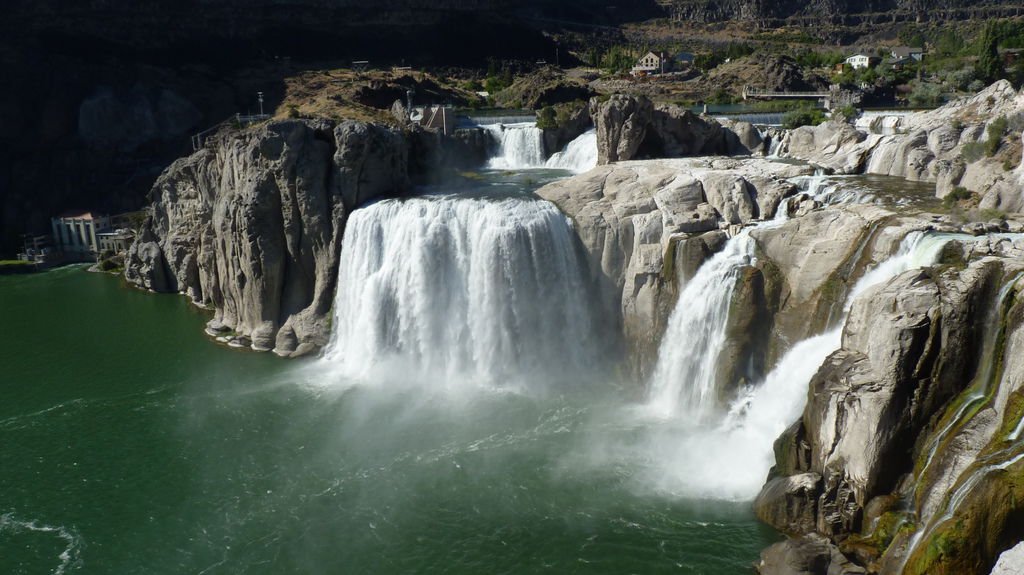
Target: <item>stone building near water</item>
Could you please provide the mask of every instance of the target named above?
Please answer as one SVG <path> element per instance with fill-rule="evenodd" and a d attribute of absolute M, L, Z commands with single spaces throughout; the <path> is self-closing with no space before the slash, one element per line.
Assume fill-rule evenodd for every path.
<path fill-rule="evenodd" d="M 79 259 L 92 259 L 99 251 L 98 232 L 109 227 L 109 218 L 105 216 L 97 216 L 90 212 L 73 211 L 62 214 L 51 220 L 54 241 L 66 258 Z"/>
<path fill-rule="evenodd" d="M 56 247 L 66 260 L 93 260 L 100 253 L 106 251 L 117 253 L 126 251 L 135 237 L 131 230 L 130 213 L 114 217 L 97 215 L 90 212 L 74 211 L 65 213 L 51 220 L 53 240 Z"/>

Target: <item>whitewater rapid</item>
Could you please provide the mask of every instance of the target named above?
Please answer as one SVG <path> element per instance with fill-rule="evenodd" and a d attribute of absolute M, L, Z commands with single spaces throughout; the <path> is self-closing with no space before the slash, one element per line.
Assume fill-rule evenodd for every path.
<path fill-rule="evenodd" d="M 414 373 L 451 381 L 468 379 L 503 384 L 539 373 L 566 377 L 585 372 L 593 365 L 596 346 L 589 290 L 569 220 L 551 204 L 526 195 L 497 198 L 448 195 L 429 195 L 411 198 L 383 200 L 354 211 L 346 225 L 335 300 L 334 337 L 324 358 L 342 376 L 363 379 L 387 364 Z"/>

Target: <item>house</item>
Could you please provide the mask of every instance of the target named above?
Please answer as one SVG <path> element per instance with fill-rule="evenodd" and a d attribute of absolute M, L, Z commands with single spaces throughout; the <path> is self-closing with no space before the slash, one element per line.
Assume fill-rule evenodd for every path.
<path fill-rule="evenodd" d="M 695 56 L 693 53 L 685 52 L 681 52 L 675 56 L 674 60 L 676 65 L 681 68 L 688 68 L 692 67 L 695 61 Z"/>
<path fill-rule="evenodd" d="M 892 49 L 890 54 L 892 59 L 895 61 L 909 58 L 915 61 L 921 61 L 923 58 L 924 52 L 922 48 L 907 47 L 896 47 Z"/>
<path fill-rule="evenodd" d="M 845 63 L 855 69 L 865 69 L 877 64 L 880 60 L 879 58 L 862 54 L 856 54 L 849 57 L 845 60 Z"/>
<path fill-rule="evenodd" d="M 54 239 L 58 249 L 71 259 L 92 259 L 99 251 L 97 233 L 109 227 L 109 218 L 105 216 L 99 216 L 87 211 L 73 211 L 64 213 L 50 220 Z"/>
<path fill-rule="evenodd" d="M 661 56 L 652 52 L 647 52 L 644 56 L 639 59 L 631 71 L 632 75 L 636 76 L 648 74 L 656 74 L 664 71 L 665 59 Z"/>
<path fill-rule="evenodd" d="M 887 65 L 891 66 L 892 69 L 897 70 L 901 70 L 907 66 L 913 64 L 917 62 L 914 58 L 908 57 L 903 57 L 901 58 L 891 58 L 886 61 Z"/>

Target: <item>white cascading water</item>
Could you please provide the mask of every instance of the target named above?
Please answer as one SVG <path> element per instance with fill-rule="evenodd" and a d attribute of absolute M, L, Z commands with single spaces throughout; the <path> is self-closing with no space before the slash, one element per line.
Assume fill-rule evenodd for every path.
<path fill-rule="evenodd" d="M 733 291 L 740 271 L 751 264 L 756 243 L 750 236 L 750 228 L 746 228 L 728 241 L 723 249 L 702 265 L 681 292 L 661 344 L 650 390 L 649 404 L 659 415 L 666 416 L 682 413 L 699 420 L 711 417 L 718 402 L 716 379 L 719 356 L 726 343 L 726 330 Z"/>
<path fill-rule="evenodd" d="M 826 358 L 840 347 L 843 320 L 835 329 L 799 342 L 790 349 L 764 379 L 730 404 L 727 413 L 719 425 L 700 427 L 689 432 L 684 437 L 658 438 L 654 449 L 669 451 L 664 475 L 655 480 L 692 495 L 725 499 L 748 500 L 758 493 L 774 460 L 773 441 L 799 417 L 804 408 L 809 382 Z M 705 321 L 695 316 L 710 317 L 699 307 L 706 305 L 697 296 L 712 300 L 720 293 L 731 293 L 736 274 L 713 273 L 726 282 L 686 293 L 704 271 L 715 263 L 714 258 L 704 264 L 681 295 L 659 353 L 671 356 L 684 351 L 685 361 L 672 360 L 683 371 L 672 372 L 660 355 L 649 406 L 657 413 L 692 422 L 709 419 L 715 408 L 713 403 L 718 397 L 713 373 L 693 368 L 717 359 L 721 347 L 694 348 L 719 337 L 707 338 Z M 843 309 L 848 312 L 854 299 L 870 287 L 885 282 L 907 270 L 932 264 L 952 236 L 912 232 L 903 241 L 897 253 L 864 275 L 851 290 Z M 733 251 L 744 252 L 747 248 L 748 237 Z M 726 304 L 725 315 L 713 321 L 728 321 Z M 742 258 L 734 258 L 733 265 L 742 266 Z M 695 298 L 684 304 L 683 296 Z"/>
<path fill-rule="evenodd" d="M 384 200 L 353 211 L 346 225 L 335 300 L 334 338 L 324 357 L 331 369 L 345 377 L 363 379 L 372 372 L 391 367 L 429 377 L 502 383 L 537 372 L 568 376 L 593 366 L 595 349 L 588 292 L 570 223 L 551 203 L 528 197 L 480 198 L 445 195 L 431 195 L 412 198 Z"/>
<path fill-rule="evenodd" d="M 545 163 L 543 136 L 543 131 L 536 127 L 536 123 L 519 123 L 517 124 L 494 124 L 482 126 L 488 131 L 498 144 L 497 153 L 489 160 L 488 167 L 492 169 L 511 170 L 517 170 L 543 167 Z"/>
<path fill-rule="evenodd" d="M 556 153 L 547 160 L 545 167 L 552 169 L 562 169 L 577 173 L 583 173 L 597 166 L 598 157 L 596 129 L 591 129 L 578 137 L 568 144 L 564 150 Z"/>

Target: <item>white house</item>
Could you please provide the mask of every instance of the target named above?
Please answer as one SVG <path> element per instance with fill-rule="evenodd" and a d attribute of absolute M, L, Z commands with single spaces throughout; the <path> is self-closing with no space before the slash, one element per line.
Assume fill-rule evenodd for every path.
<path fill-rule="evenodd" d="M 854 69 L 859 69 L 868 68 L 878 62 L 879 58 L 861 54 L 856 54 L 849 57 L 844 61 Z"/>
<path fill-rule="evenodd" d="M 652 74 L 661 72 L 664 61 L 661 56 L 653 52 L 649 52 L 638 60 L 636 65 L 632 69 L 632 73 L 634 76 L 642 74 Z"/>

